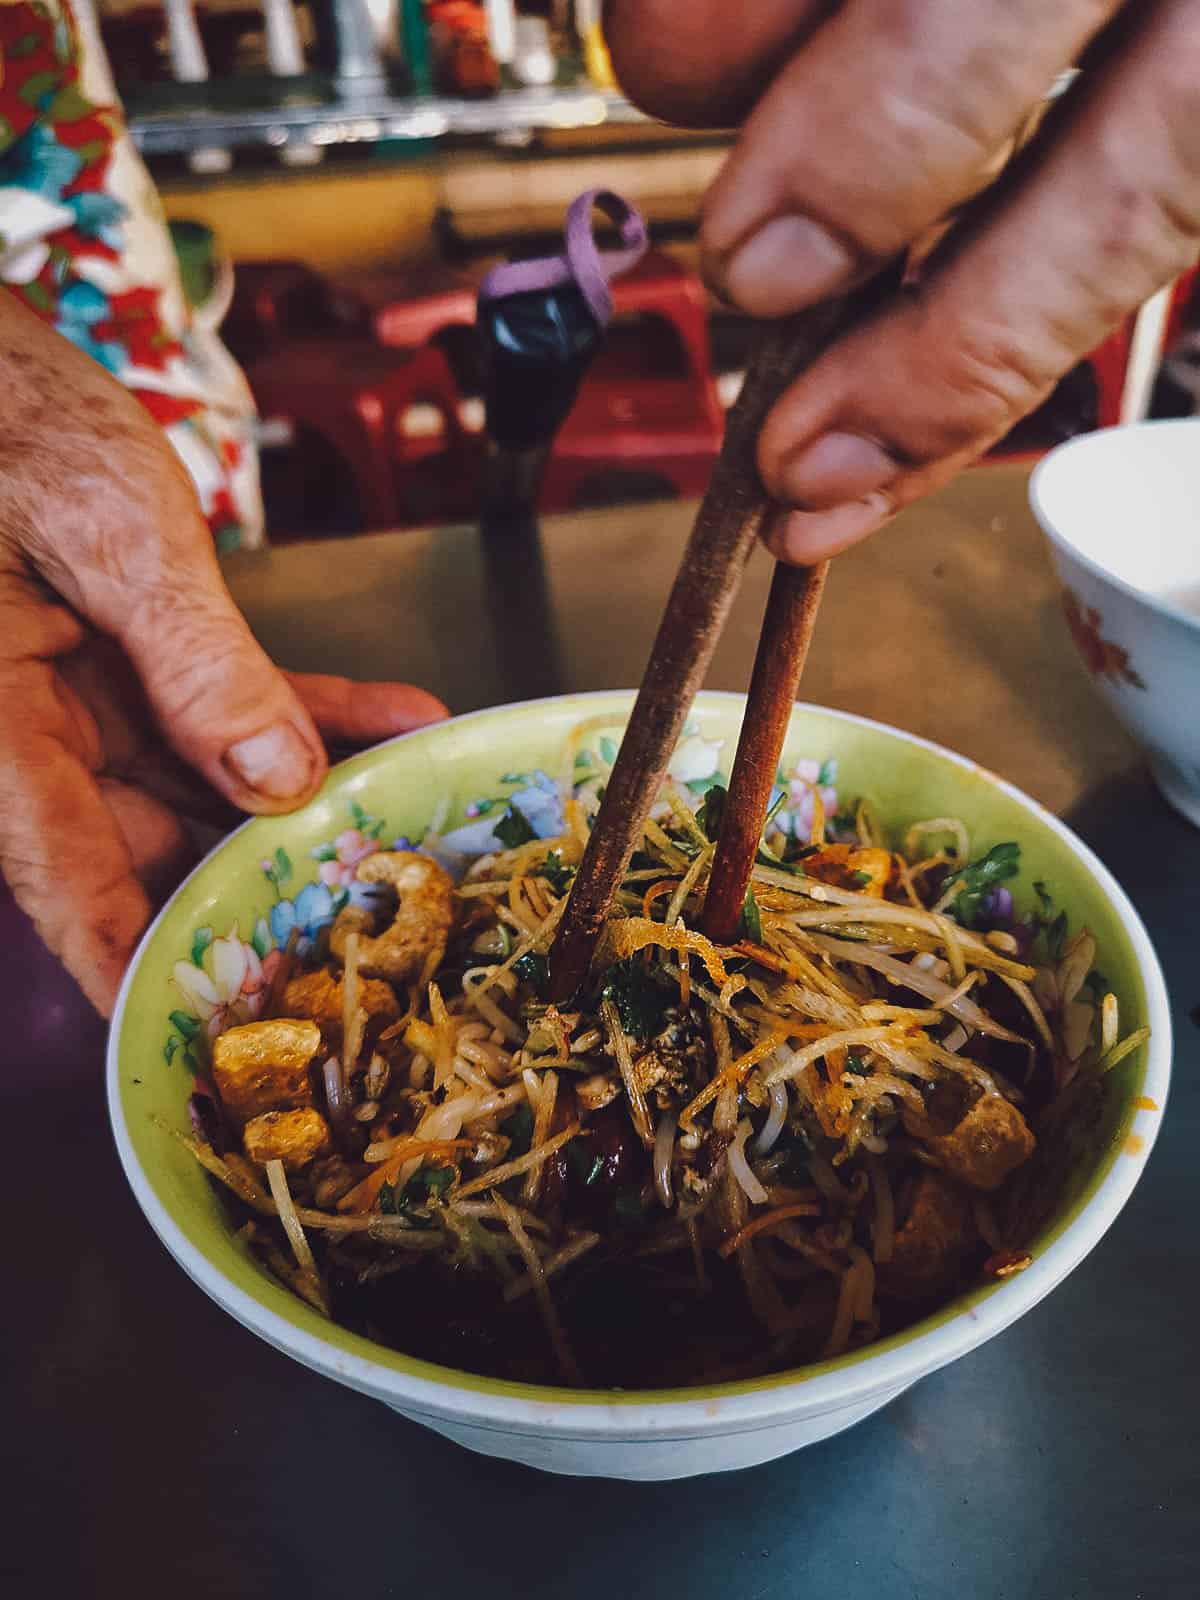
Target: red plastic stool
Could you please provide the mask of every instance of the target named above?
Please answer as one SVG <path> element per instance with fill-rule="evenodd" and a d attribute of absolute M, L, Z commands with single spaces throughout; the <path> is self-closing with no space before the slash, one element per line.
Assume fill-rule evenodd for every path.
<path fill-rule="evenodd" d="M 368 528 L 386 528 L 454 518 L 473 508 L 478 490 L 478 452 L 464 434 L 458 416 L 458 392 L 444 357 L 432 347 L 414 351 L 384 350 L 368 339 L 318 338 L 294 341 L 250 364 L 246 375 L 263 419 L 287 421 L 297 433 L 314 434 L 332 448 L 352 473 Z M 416 408 L 430 408 L 440 419 L 440 428 L 415 434 L 405 426 Z"/>
<path fill-rule="evenodd" d="M 304 338 L 341 331 L 369 334 L 369 319 L 364 309 L 352 300 L 339 297 L 328 281 L 299 260 L 282 259 L 235 263 L 234 294 L 230 309 L 222 324 L 222 337 L 234 355 L 244 364 L 256 360 L 292 338 Z"/>
<path fill-rule="evenodd" d="M 541 511 L 554 512 L 612 503 L 622 498 L 698 497 L 705 491 L 721 446 L 721 423 L 710 415 L 696 386 L 685 380 L 590 377 L 559 434 L 545 471 L 539 503 Z"/>

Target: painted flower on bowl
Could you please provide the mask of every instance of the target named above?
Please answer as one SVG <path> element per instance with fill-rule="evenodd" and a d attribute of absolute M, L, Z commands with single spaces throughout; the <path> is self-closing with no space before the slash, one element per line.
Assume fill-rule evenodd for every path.
<path fill-rule="evenodd" d="M 779 776 L 787 797 L 774 819 L 774 824 L 780 831 L 805 841 L 811 836 L 815 815 L 815 797 L 819 796 L 826 823 L 831 822 L 837 811 L 836 762 L 830 759 L 822 763 L 803 758 Z"/>
<path fill-rule="evenodd" d="M 287 945 L 293 933 L 297 934 L 297 953 L 302 956 L 306 954 L 322 929 L 332 922 L 340 903 L 345 903 L 345 892 L 335 898 L 335 894 L 325 882 L 306 884 L 293 899 L 281 898 L 271 909 L 269 916 L 270 935 L 281 950 Z"/>
<path fill-rule="evenodd" d="M 199 930 L 193 944 L 192 960 L 176 962 L 172 976 L 190 1011 L 211 1039 L 231 1027 L 253 1021 L 261 1009 L 268 986 L 282 957 L 279 949 L 273 949 L 265 921 L 259 920 L 252 943 L 241 939 L 236 922 L 227 936 L 206 940 L 201 936 L 209 930 Z"/>
<path fill-rule="evenodd" d="M 512 847 L 535 838 L 553 838 L 563 833 L 566 827 L 563 799 L 558 784 L 542 770 L 502 775 L 500 783 L 521 785 L 505 799 L 484 798 L 475 800 L 464 809 L 471 820 L 443 835 L 440 842 L 452 861 L 454 857 L 475 857 Z"/>
<path fill-rule="evenodd" d="M 332 842 L 333 855 L 328 854 L 329 846 L 319 847 L 319 853 L 314 851 L 319 861 L 319 877 L 321 882 L 331 888 L 343 887 L 349 889 L 355 882 L 355 874 L 358 864 L 369 856 L 378 852 L 381 847 L 378 839 L 366 835 L 356 827 L 342 831 Z"/>
<path fill-rule="evenodd" d="M 685 736 L 676 748 L 668 767 L 668 775 L 678 783 L 686 785 L 695 785 L 717 777 L 723 741 L 706 741 L 697 734 L 687 734 L 685 729 Z"/>
<path fill-rule="evenodd" d="M 1104 678 L 1113 683 L 1122 683 L 1144 691 L 1147 685 L 1133 667 L 1128 652 L 1122 647 L 1103 637 L 1103 617 L 1096 608 L 1085 606 L 1070 588 L 1064 588 L 1062 594 L 1063 611 L 1074 641 L 1087 668 L 1093 675 Z"/>

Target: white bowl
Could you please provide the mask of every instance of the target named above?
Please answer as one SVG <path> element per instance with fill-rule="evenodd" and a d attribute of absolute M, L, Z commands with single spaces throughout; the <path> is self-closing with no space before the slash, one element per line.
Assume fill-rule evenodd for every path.
<path fill-rule="evenodd" d="M 1064 611 L 1078 650 L 1103 699 L 1148 753 L 1152 772 L 1166 798 L 1191 822 L 1200 826 L 1200 491 L 1200 418 L 1110 428 L 1077 438 L 1055 449 L 1035 468 L 1030 485 L 1030 503 L 1048 539 L 1061 584 Z"/>
<path fill-rule="evenodd" d="M 109 1109 L 120 1156 L 135 1195 L 166 1247 L 193 1280 L 243 1325 L 304 1365 L 386 1404 L 474 1450 L 560 1473 L 639 1479 L 676 1478 L 762 1463 L 846 1428 L 940 1367 L 977 1347 L 1028 1311 L 1081 1261 L 1111 1225 L 1144 1169 L 1166 1103 L 1171 1039 L 1166 990 L 1157 960 L 1138 915 L 1106 869 L 1062 823 L 999 778 L 929 743 L 862 719 L 813 707 L 796 707 L 786 747 L 788 763 L 817 761 L 845 798 L 865 795 L 883 820 L 900 825 L 942 807 L 963 818 L 981 850 L 1008 838 L 1020 842 L 1024 869 L 1015 891 L 1024 910 L 1030 882 L 1044 878 L 1073 921 L 1091 926 L 1108 980 L 1120 1000 L 1123 1031 L 1148 1023 L 1153 1036 L 1113 1071 L 1103 1119 L 1044 1231 L 1031 1245 L 1032 1265 L 1014 1277 L 979 1285 L 905 1331 L 839 1358 L 752 1381 L 656 1392 L 581 1391 L 500 1382 L 414 1359 L 331 1324 L 260 1269 L 237 1241 L 208 1179 L 169 1131 L 185 1127 L 190 1078 L 180 1063 L 178 962 L 207 960 L 239 923 L 244 936 L 276 901 L 259 867 L 277 875 L 286 844 L 287 895 L 315 873 L 351 807 L 358 821 L 388 817 L 388 832 L 419 830 L 442 795 L 452 805 L 452 822 L 509 767 L 555 771 L 568 732 L 583 722 L 624 722 L 633 696 L 614 691 L 476 713 L 396 740 L 336 768 L 318 799 L 295 816 L 251 820 L 212 854 L 180 888 L 144 938 L 121 991 L 107 1054 Z M 694 747 L 713 751 L 726 770 L 745 705 L 742 696 L 705 693 L 696 701 Z"/>

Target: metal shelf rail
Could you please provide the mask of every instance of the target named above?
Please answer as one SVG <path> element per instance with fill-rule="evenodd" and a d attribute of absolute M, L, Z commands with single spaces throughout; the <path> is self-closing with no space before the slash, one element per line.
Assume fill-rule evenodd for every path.
<path fill-rule="evenodd" d="M 621 95 L 586 86 L 508 90 L 481 100 L 363 93 L 336 98 L 287 92 L 281 83 L 279 98 L 268 104 L 238 107 L 210 105 L 149 110 L 130 105 L 130 126 L 136 146 L 147 157 L 185 154 L 205 149 L 267 149 L 282 152 L 290 146 L 329 147 L 385 141 L 429 141 L 451 136 L 513 139 L 534 131 L 579 129 L 607 124 L 637 124 L 648 120 Z"/>

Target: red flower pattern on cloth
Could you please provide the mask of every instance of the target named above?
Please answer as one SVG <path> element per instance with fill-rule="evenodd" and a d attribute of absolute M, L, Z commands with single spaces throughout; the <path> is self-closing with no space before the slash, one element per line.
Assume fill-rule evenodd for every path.
<path fill-rule="evenodd" d="M 150 212 L 152 192 L 148 175 L 132 148 L 98 37 L 90 27 L 77 27 L 67 0 L 0 0 L 0 281 L 37 315 L 124 382 L 166 430 L 193 478 L 206 516 L 222 548 L 259 541 L 262 521 L 253 438 L 254 406 L 244 380 L 211 330 L 192 318 L 185 303 L 164 219 Z"/>

